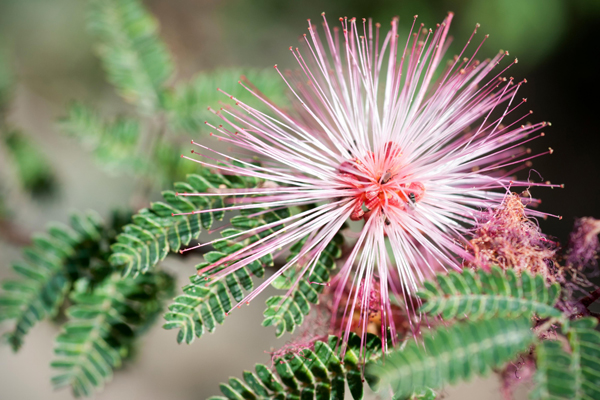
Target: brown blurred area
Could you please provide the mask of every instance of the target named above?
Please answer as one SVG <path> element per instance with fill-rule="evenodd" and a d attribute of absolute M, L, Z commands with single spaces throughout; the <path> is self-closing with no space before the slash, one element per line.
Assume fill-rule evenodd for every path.
<path fill-rule="evenodd" d="M 551 146 L 557 151 L 533 167 L 554 182 L 567 184 L 565 190 L 536 189 L 534 195 L 543 198 L 543 210 L 564 216 L 563 220 L 541 221 L 543 230 L 564 242 L 575 217 L 589 215 L 600 217 L 600 198 L 597 118 L 599 84 L 596 74 L 600 52 L 595 37 L 600 15 L 600 1 L 536 0 L 374 1 L 190 0 L 153 0 L 144 2 L 161 23 L 161 34 L 177 65 L 175 81 L 189 80 L 196 72 L 228 67 L 270 68 L 275 63 L 292 68 L 294 61 L 288 50 L 306 30 L 306 18 L 318 19 L 323 10 L 333 19 L 341 15 L 371 16 L 383 23 L 398 14 L 404 22 L 419 14 L 428 27 L 443 19 L 448 10 L 456 11 L 455 42 L 451 51 L 459 51 L 477 21 L 482 24 L 481 33 L 491 33 L 481 57 L 492 55 L 500 48 L 508 49 L 520 60 L 513 73 L 527 78 L 526 96 L 540 120 L 549 119 L 554 124 L 539 149 Z M 56 196 L 40 203 L 17 190 L 9 190 L 6 199 L 12 221 L 25 236 L 43 229 L 48 221 L 66 221 L 70 211 L 92 209 L 107 217 L 112 209 L 129 206 L 133 188 L 131 177 L 110 175 L 102 171 L 79 144 L 57 132 L 56 119 L 64 115 L 67 104 L 75 99 L 89 103 L 108 115 L 127 112 L 130 108 L 106 81 L 99 61 L 93 51 L 93 40 L 85 28 L 86 1 L 80 0 L 1 0 L 0 5 L 0 46 L 9 56 L 16 82 L 9 120 L 27 132 L 52 163 L 60 186 Z M 290 337 L 275 340 L 274 329 L 260 327 L 265 299 L 272 293 L 268 291 L 246 309 L 231 316 L 223 326 L 189 346 L 176 344 L 174 332 L 164 330 L 157 324 L 143 340 L 137 354 L 96 399 L 200 399 L 219 394 L 218 384 L 231 376 L 238 376 L 257 362 L 270 363 L 269 349 L 282 346 Z M 34 328 L 16 355 L 6 346 L 0 346 L 0 400 L 71 399 L 69 391 L 53 392 L 50 383 L 53 340 L 58 331 L 55 325 L 45 321 Z M 500 383 L 495 376 L 446 390 L 445 399 L 500 399 Z M 177 274 L 179 287 L 185 284 L 199 258 L 167 259 L 165 268 Z M 0 280 L 11 275 L 10 261 L 21 256 L 17 246 L 0 240 Z M 2 166 L 0 180 L 10 183 L 12 173 Z M 526 390 L 519 389 L 517 398 L 526 398 Z"/>

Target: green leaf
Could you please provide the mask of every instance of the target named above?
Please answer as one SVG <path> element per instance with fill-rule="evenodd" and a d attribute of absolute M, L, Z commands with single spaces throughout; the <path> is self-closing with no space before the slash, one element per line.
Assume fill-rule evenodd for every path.
<path fill-rule="evenodd" d="M 241 188 L 258 183 L 251 178 L 240 178 L 232 182 L 220 174 L 204 169 L 198 174 L 187 175 L 187 182 L 179 182 L 174 184 L 176 191 L 163 191 L 164 202 L 152 203 L 150 207 L 140 210 L 133 218 L 133 223 L 125 226 L 122 233 L 117 237 L 117 242 L 111 247 L 113 252 L 109 260 L 114 267 L 122 268 L 124 276 L 147 272 L 151 270 L 171 252 L 177 252 L 199 237 L 202 228 L 209 229 L 215 220 L 223 220 L 225 212 L 221 210 L 210 212 L 203 212 L 204 210 L 225 207 L 223 196 L 185 196 L 186 193 L 200 193 L 219 189 L 220 184 L 230 188 Z M 225 240 L 214 245 L 218 250 L 229 249 L 228 254 L 257 240 L 259 235 L 245 235 L 245 240 Z M 253 218 L 256 224 L 262 225 L 273 221 L 274 215 L 280 220 L 289 216 L 289 210 L 270 211 Z M 260 277 L 263 273 L 262 265 L 272 265 L 272 257 L 269 255 L 247 266 L 247 270 Z M 230 229 L 223 232 L 228 236 L 235 233 Z M 269 230 L 282 229 L 282 225 Z M 247 285 L 247 278 L 242 283 Z"/>
<path fill-rule="evenodd" d="M 493 368 L 501 367 L 505 363 L 516 358 L 519 353 L 526 351 L 536 338 L 531 329 L 530 318 L 519 317 L 512 319 L 498 318 L 457 323 L 448 328 L 442 327 L 424 334 L 418 342 L 411 340 L 403 349 L 394 351 L 385 357 L 385 363 L 379 362 L 367 369 L 370 380 L 379 381 L 378 385 L 391 385 L 396 397 L 407 397 L 416 391 L 424 390 L 428 388 L 440 388 L 447 384 L 453 384 L 477 375 L 485 375 Z"/>
<path fill-rule="evenodd" d="M 575 382 L 575 399 L 590 400 L 600 398 L 600 333 L 596 329 L 598 322 L 595 318 L 587 317 L 571 322 L 568 334 L 569 342 L 571 346 L 572 368 L 574 372 Z"/>
<path fill-rule="evenodd" d="M 22 132 L 18 130 L 8 130 L 5 132 L 1 132 L 0 137 L 4 145 L 10 161 L 12 160 L 13 168 L 17 175 L 17 180 L 24 190 L 34 197 L 41 197 L 53 194 L 56 189 L 56 179 L 55 174 L 44 152 L 37 146 Z"/>
<path fill-rule="evenodd" d="M 138 142 L 140 134 L 140 127 L 138 122 L 132 119 L 120 118 L 110 121 L 103 121 L 97 114 L 87 107 L 79 103 L 74 103 L 69 108 L 67 116 L 60 121 L 59 126 L 64 133 L 77 139 L 87 148 L 92 151 L 97 163 L 111 173 L 125 171 L 131 173 L 141 173 L 148 169 L 147 161 L 138 156 Z"/>
<path fill-rule="evenodd" d="M 98 239 L 102 228 L 96 214 L 87 212 L 87 214 L 73 214 L 71 218 L 71 227 L 60 224 L 51 224 L 46 233 L 33 235 L 33 245 L 24 249 L 24 261 L 13 263 L 13 269 L 21 278 L 17 280 L 6 280 L 1 283 L 3 291 L 0 295 L 0 320 L 14 320 L 14 328 L 4 336 L 15 351 L 22 345 L 24 337 L 38 321 L 55 316 L 71 286 L 71 275 L 75 273 L 74 269 L 78 264 L 79 259 L 89 246 L 88 241 Z"/>
<path fill-rule="evenodd" d="M 536 387 L 531 393 L 532 399 L 575 399 L 575 380 L 571 365 L 571 359 L 568 353 L 563 350 L 560 342 L 554 341 L 544 341 L 536 348 L 537 368 L 535 376 Z"/>
<path fill-rule="evenodd" d="M 282 399 L 286 398 L 329 399 L 343 399 L 345 394 L 345 385 L 349 385 L 351 397 L 355 400 L 362 400 L 364 393 L 361 366 L 341 362 L 341 349 L 329 343 L 337 343 L 340 339 L 331 335 L 328 342 L 317 341 L 307 344 L 305 348 L 288 352 L 282 351 L 283 355 L 273 360 L 274 364 L 272 370 L 261 364 L 256 364 L 255 373 L 248 371 L 243 372 L 243 381 L 233 378 L 229 380 L 228 385 L 223 384 L 219 387 L 227 399 Z M 379 357 L 381 349 L 381 341 L 374 335 L 368 334 L 363 353 L 368 363 Z M 344 359 L 357 358 L 360 351 L 360 338 L 351 332 Z"/>
<path fill-rule="evenodd" d="M 544 341 L 536 348 L 536 360 L 537 370 L 534 378 L 536 385 L 530 396 L 535 399 L 552 400 L 566 399 L 583 400 L 594 400 L 600 398 L 600 332 L 595 330 L 598 322 L 595 318 L 587 317 L 571 322 L 567 332 L 571 352 L 569 354 L 565 349 L 565 343 L 558 341 Z"/>
<path fill-rule="evenodd" d="M 98 39 L 98 51 L 107 73 L 109 81 L 114 85 L 125 99 L 135 104 L 145 113 L 151 113 L 159 109 L 162 104 L 162 92 L 166 81 L 173 73 L 172 62 L 164 44 L 158 34 L 159 27 L 156 19 L 145 10 L 142 3 L 138 0 L 92 0 L 89 18 L 89 26 Z"/>
<path fill-rule="evenodd" d="M 548 286 L 541 275 L 532 276 L 529 272 L 524 271 L 519 278 L 512 269 L 504 271 L 494 266 L 490 272 L 479 270 L 477 274 L 468 268 L 459 273 L 453 271 L 447 274 L 438 274 L 435 282 L 426 282 L 423 289 L 417 295 L 426 302 L 419 311 L 433 315 L 438 315 L 447 320 L 468 318 L 472 320 L 497 317 L 514 318 L 524 315 L 530 316 L 534 314 L 541 318 L 560 317 L 562 313 L 554 307 L 560 292 L 560 287 L 556 282 Z"/>
<path fill-rule="evenodd" d="M 97 285 L 91 286 L 90 281 L 84 278 L 77 281 L 71 297 L 73 304 L 65 311 L 69 319 L 63 326 L 61 332 L 56 339 L 54 352 L 57 358 L 50 364 L 58 373 L 51 379 L 56 388 L 70 386 L 75 397 L 90 396 L 96 389 L 100 389 L 112 378 L 113 370 L 120 367 L 129 353 L 136 337 L 143 333 L 161 311 L 163 299 L 172 289 L 173 279 L 164 273 L 147 274 L 134 278 L 121 279 L 119 273 L 113 273 Z"/>
<path fill-rule="evenodd" d="M 263 110 L 267 108 L 237 81 L 244 81 L 246 86 L 259 88 L 261 94 L 269 99 L 280 107 L 289 104 L 285 95 L 287 87 L 274 70 L 252 70 L 220 69 L 213 72 L 198 74 L 192 82 L 178 85 L 174 91 L 167 97 L 168 121 L 174 131 L 192 133 L 196 133 L 204 127 L 205 120 L 212 114 L 206 108 L 210 106 L 218 109 L 220 101 L 233 104 L 234 100 L 230 99 L 225 93 L 244 103 L 251 104 L 259 109 Z M 222 92 L 218 92 L 218 87 Z"/>
<path fill-rule="evenodd" d="M 298 285 L 287 298 L 283 296 L 271 296 L 266 302 L 267 307 L 263 314 L 264 315 L 263 326 L 274 326 L 276 330 L 276 336 L 280 337 L 286 332 L 293 333 L 295 327 L 301 325 L 311 309 L 311 304 L 318 304 L 318 295 L 323 289 L 323 284 L 327 284 L 330 280 L 330 272 L 336 268 L 335 260 L 341 256 L 341 249 L 343 242 L 343 237 L 338 233 L 328 245 L 320 256 L 311 275 L 301 277 L 297 277 L 297 268 L 292 267 L 276 279 L 272 284 L 276 289 L 289 290 L 298 279 Z M 301 250 L 306 237 L 291 247 L 288 261 L 297 255 Z"/>

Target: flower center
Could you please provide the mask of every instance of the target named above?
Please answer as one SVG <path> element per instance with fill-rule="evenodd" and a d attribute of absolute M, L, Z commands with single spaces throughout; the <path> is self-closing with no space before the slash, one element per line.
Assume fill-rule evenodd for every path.
<path fill-rule="evenodd" d="M 404 211 L 409 207 L 414 207 L 423 197 L 426 188 L 421 182 L 415 181 L 408 175 L 406 166 L 402 161 L 402 153 L 400 147 L 394 143 L 388 142 L 384 146 L 379 157 L 370 151 L 362 161 L 357 157 L 343 162 L 338 168 L 338 179 L 348 185 L 352 193 L 351 195 L 354 200 L 354 207 L 349 219 L 356 221 L 369 218 L 373 213 L 381 213 L 385 214 L 393 209 Z M 386 224 L 390 220 L 386 218 Z"/>

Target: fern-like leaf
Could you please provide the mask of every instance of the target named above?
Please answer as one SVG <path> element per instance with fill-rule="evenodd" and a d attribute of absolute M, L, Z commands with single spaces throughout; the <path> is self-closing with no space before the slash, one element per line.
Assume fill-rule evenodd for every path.
<path fill-rule="evenodd" d="M 54 193 L 56 189 L 56 179 L 54 171 L 44 153 L 36 144 L 21 131 L 13 129 L 8 129 L 4 132 L 0 132 L 0 136 L 1 142 L 4 146 L 9 159 L 12 163 L 19 182 L 23 189 L 33 196 L 41 197 L 50 195 Z M 4 130 L 8 127 L 3 126 Z"/>
<path fill-rule="evenodd" d="M 205 197 L 201 196 L 179 196 L 175 191 L 163 191 L 164 202 L 152 203 L 150 207 L 143 209 L 133 217 L 133 223 L 125 226 L 122 233 L 117 238 L 117 242 L 111 248 L 113 252 L 109 260 L 113 266 L 122 268 L 125 276 L 132 274 L 144 273 L 152 269 L 171 252 L 176 252 L 198 237 L 202 228 L 209 229 L 212 225 L 215 219 L 222 220 L 224 216 L 224 211 L 217 211 L 210 213 L 198 213 L 186 215 L 172 215 L 214 208 L 224 208 L 223 198 L 218 196 Z M 187 182 L 179 182 L 174 185 L 178 192 L 197 193 L 207 192 L 211 189 L 218 189 L 220 185 L 231 188 L 236 187 L 245 187 L 239 182 L 230 180 L 222 175 L 203 169 L 199 175 L 188 175 Z"/>
<path fill-rule="evenodd" d="M 566 329 L 571 349 L 570 353 L 565 350 L 563 342 L 546 340 L 536 348 L 536 361 L 537 369 L 535 377 L 536 386 L 532 392 L 532 398 L 543 400 L 558 400 L 562 399 L 585 400 L 595 400 L 600 398 L 600 332 L 594 330 L 599 322 L 595 319 L 590 317 L 572 321 Z"/>
<path fill-rule="evenodd" d="M 219 102 L 227 101 L 226 93 L 245 103 L 250 102 L 260 108 L 261 104 L 255 99 L 253 95 L 237 82 L 241 80 L 260 89 L 261 93 L 280 107 L 287 104 L 285 84 L 273 70 L 243 70 L 229 69 L 206 73 L 202 73 L 196 76 L 192 82 L 178 85 L 172 93 L 167 97 L 166 107 L 168 111 L 168 122 L 175 132 L 197 133 L 203 126 L 208 114 L 207 106 L 218 106 Z"/>
<path fill-rule="evenodd" d="M 588 317 L 571 322 L 570 328 L 568 332 L 569 341 L 571 346 L 572 368 L 574 372 L 575 382 L 575 399 L 588 400 L 600 399 L 600 333 L 596 329 L 598 323 L 597 319 Z"/>
<path fill-rule="evenodd" d="M 108 75 L 109 81 L 114 84 L 125 99 L 138 105 L 141 110 L 148 113 L 155 111 L 161 106 L 163 85 L 172 74 L 173 70 L 172 62 L 164 44 L 158 35 L 158 24 L 155 18 L 146 11 L 140 0 L 91 0 L 90 28 L 96 35 L 99 42 L 98 51 Z"/>
<path fill-rule="evenodd" d="M 92 395 L 94 388 L 100 388 L 111 379 L 114 369 L 120 367 L 124 359 L 129 353 L 132 342 L 154 320 L 161 310 L 164 294 L 171 291 L 173 280 L 165 273 L 148 274 L 133 278 L 122 279 L 118 273 L 113 273 L 98 285 L 91 287 L 88 279 L 77 280 L 71 299 L 75 304 L 68 308 L 66 313 L 70 320 L 64 325 L 56 340 L 54 352 L 57 358 L 50 366 L 60 371 L 51 379 L 56 388 L 70 386 L 76 397 Z"/>
<path fill-rule="evenodd" d="M 78 139 L 83 145 L 91 150 L 99 164 L 111 172 L 123 170 L 135 173 L 146 171 L 148 167 L 143 159 L 136 156 L 140 129 L 139 124 L 136 120 L 120 118 L 110 122 L 106 122 L 90 109 L 79 103 L 75 103 L 69 108 L 68 115 L 60 121 L 60 127 L 65 133 Z"/>
<path fill-rule="evenodd" d="M 421 343 L 410 341 L 404 349 L 397 350 L 385 357 L 385 363 L 378 363 L 367 370 L 372 380 L 384 385 L 391 384 L 397 398 L 407 397 L 416 391 L 426 388 L 439 388 L 448 383 L 452 384 L 476 375 L 484 375 L 492 368 L 498 367 L 515 358 L 535 341 L 536 335 L 532 332 L 530 319 L 524 316 L 513 319 L 496 318 L 489 320 L 459 322 L 448 328 L 441 328 L 425 333 Z"/>
<path fill-rule="evenodd" d="M 276 326 L 276 337 L 282 336 L 286 331 L 292 333 L 296 327 L 302 324 L 305 316 L 309 314 L 312 304 L 319 304 L 318 294 L 322 292 L 324 285 L 330 281 L 330 273 L 336 266 L 335 260 L 341 256 L 343 239 L 341 235 L 337 234 L 332 241 L 328 244 L 316 263 L 311 276 L 301 277 L 297 286 L 288 297 L 280 296 L 271 296 L 266 302 L 267 307 L 264 314 L 263 326 Z M 279 289 L 290 289 L 298 278 L 295 274 L 296 270 L 291 268 L 274 281 L 273 286 Z M 290 250 L 288 261 L 299 253 L 306 239 L 296 243 Z"/>
<path fill-rule="evenodd" d="M 33 245 L 24 250 L 25 261 L 13 263 L 13 270 L 21 277 L 17 280 L 7 280 L 1 283 L 4 291 L 0 297 L 0 320 L 15 320 L 15 328 L 5 336 L 15 351 L 21 346 L 24 337 L 37 322 L 56 314 L 70 288 L 70 279 L 72 258 L 76 255 L 78 246 L 89 240 L 97 240 L 101 234 L 101 222 L 96 214 L 92 213 L 86 214 L 72 214 L 71 219 L 71 227 L 60 224 L 51 224 L 44 234 L 38 234 L 33 236 Z"/>
<path fill-rule="evenodd" d="M 165 316 L 164 329 L 180 329 L 176 340 L 180 343 L 184 341 L 189 344 L 197 337 L 201 337 L 206 332 L 213 332 L 218 324 L 222 324 L 229 310 L 243 299 L 243 291 L 248 291 L 253 289 L 252 275 L 259 277 L 264 276 L 264 266 L 273 266 L 273 257 L 269 254 L 228 275 L 221 281 L 209 281 L 208 275 L 193 275 L 190 279 L 191 283 L 183 288 L 183 294 L 175 298 L 169 307 L 169 311 Z M 254 215 L 247 211 L 231 219 L 233 228 L 227 229 L 222 232 L 222 237 L 227 238 L 251 227 L 261 226 L 283 220 L 289 216 L 289 211 L 285 209 L 278 209 Z M 217 251 L 208 252 L 204 256 L 206 262 L 198 265 L 198 269 L 206 267 L 250 244 L 260 239 L 261 235 L 283 229 L 283 223 L 254 235 L 246 237 L 242 240 L 223 240 L 214 244 Z"/>
<path fill-rule="evenodd" d="M 476 272 L 466 269 L 459 273 L 453 271 L 447 274 L 437 274 L 435 283 L 429 281 L 425 282 L 423 290 L 419 292 L 419 297 L 426 302 L 419 311 L 434 315 L 440 315 L 446 320 L 454 318 L 467 318 L 471 319 L 499 317 L 514 318 L 524 315 L 536 314 L 540 318 L 561 317 L 561 312 L 553 307 L 557 300 L 560 292 L 560 286 L 556 283 L 548 286 L 543 276 L 539 275 L 532 275 L 525 270 L 519 277 L 510 269 L 503 271 L 497 267 L 493 267 L 490 272 L 480 270 Z"/>
<path fill-rule="evenodd" d="M 235 378 L 230 378 L 228 382 L 220 385 L 221 391 L 225 397 L 212 397 L 213 400 L 270 399 L 315 399 L 320 400 L 343 399 L 345 395 L 345 388 L 347 383 L 352 399 L 359 400 L 364 397 L 364 387 L 359 362 L 361 338 L 352 333 L 349 338 L 348 346 L 342 359 L 338 343 L 340 339 L 335 336 L 329 336 L 327 341 L 315 341 L 313 345 L 298 351 L 290 352 L 273 360 L 274 371 L 261 363 L 256 365 L 255 372 L 244 371 L 242 380 Z M 381 340 L 373 334 L 368 334 L 363 350 L 363 357 L 368 360 L 379 357 L 381 349 Z"/>
<path fill-rule="evenodd" d="M 532 399 L 548 400 L 571 399 L 575 399 L 575 377 L 572 368 L 571 357 L 562 347 L 561 342 L 548 340 L 541 343 L 536 349 L 536 358 L 537 370 L 534 378 L 536 385 L 531 394 Z"/>

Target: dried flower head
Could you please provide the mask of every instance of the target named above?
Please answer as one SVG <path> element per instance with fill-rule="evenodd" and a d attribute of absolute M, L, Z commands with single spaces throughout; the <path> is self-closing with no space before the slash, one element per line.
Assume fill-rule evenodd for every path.
<path fill-rule="evenodd" d="M 513 269 L 519 272 L 527 270 L 533 273 L 540 273 L 550 280 L 555 281 L 556 245 L 543 234 L 537 224 L 527 216 L 526 208 L 520 196 L 513 194 L 507 194 L 501 205 L 489 211 L 481 221 L 475 231 L 474 237 L 470 242 L 470 250 L 473 254 L 473 258 L 469 262 L 470 266 L 488 268 L 492 265 L 498 265 L 504 269 Z"/>
<path fill-rule="evenodd" d="M 529 165 L 525 162 L 553 150 L 533 155 L 521 145 L 541 136 L 547 122 L 527 123 L 531 110 L 522 110 L 527 101 L 516 99 L 522 83 L 504 74 L 517 60 L 493 73 L 494 69 L 509 55 L 505 50 L 482 62 L 474 59 L 485 38 L 469 56 L 465 56 L 477 28 L 460 54 L 444 66 L 440 66 L 449 45 L 449 30 L 452 13 L 432 30 L 416 24 L 416 15 L 406 42 L 400 40 L 398 18 L 393 19 L 388 33 L 367 19 L 339 18 L 340 26 L 331 29 L 323 14 L 323 32 L 309 21 L 309 33 L 303 37 L 305 52 L 289 47 L 299 66 L 299 72 L 276 71 L 289 87 L 294 110 L 284 110 L 241 81 L 271 112 L 266 114 L 230 96 L 236 106 L 213 110 L 221 124 L 209 124 L 214 137 L 254 156 L 221 153 L 204 144 L 193 142 L 204 151 L 196 162 L 227 174 L 248 176 L 273 182 L 266 187 L 244 190 L 222 190 L 207 194 L 178 194 L 207 196 L 227 194 L 231 200 L 226 210 L 307 206 L 283 221 L 287 228 L 270 233 L 271 224 L 252 228 L 238 236 L 260 233 L 263 238 L 198 271 L 218 280 L 267 254 L 276 254 L 304 237 L 306 241 L 300 252 L 241 301 L 247 303 L 285 271 L 294 267 L 298 278 L 311 273 L 326 246 L 349 219 L 362 222 L 361 232 L 331 284 L 335 286 L 333 308 L 344 311 L 340 327 L 347 341 L 358 309 L 360 332 L 366 333 L 373 306 L 369 296 L 358 296 L 377 286 L 381 322 L 394 341 L 396 330 L 391 299 L 404 306 L 409 314 L 416 314 L 415 291 L 428 272 L 439 265 L 460 270 L 463 258 L 472 258 L 465 248 L 470 227 L 483 217 L 482 211 L 502 204 L 507 187 L 534 186 L 531 182 L 514 180 L 510 176 Z M 348 284 L 356 288 L 347 303 L 343 295 Z M 509 124 L 504 122 L 508 114 L 518 114 Z M 535 210 L 526 210 L 531 215 L 545 215 Z M 212 153 L 222 161 L 214 163 Z M 559 186 L 541 182 L 540 186 Z"/>
<path fill-rule="evenodd" d="M 584 217 L 576 220 L 572 233 L 570 235 L 567 253 L 565 259 L 565 263 L 567 267 L 576 269 L 580 271 L 584 269 L 593 268 L 597 267 L 598 250 L 600 249 L 600 243 L 598 237 L 600 233 L 600 221 L 591 217 Z"/>

